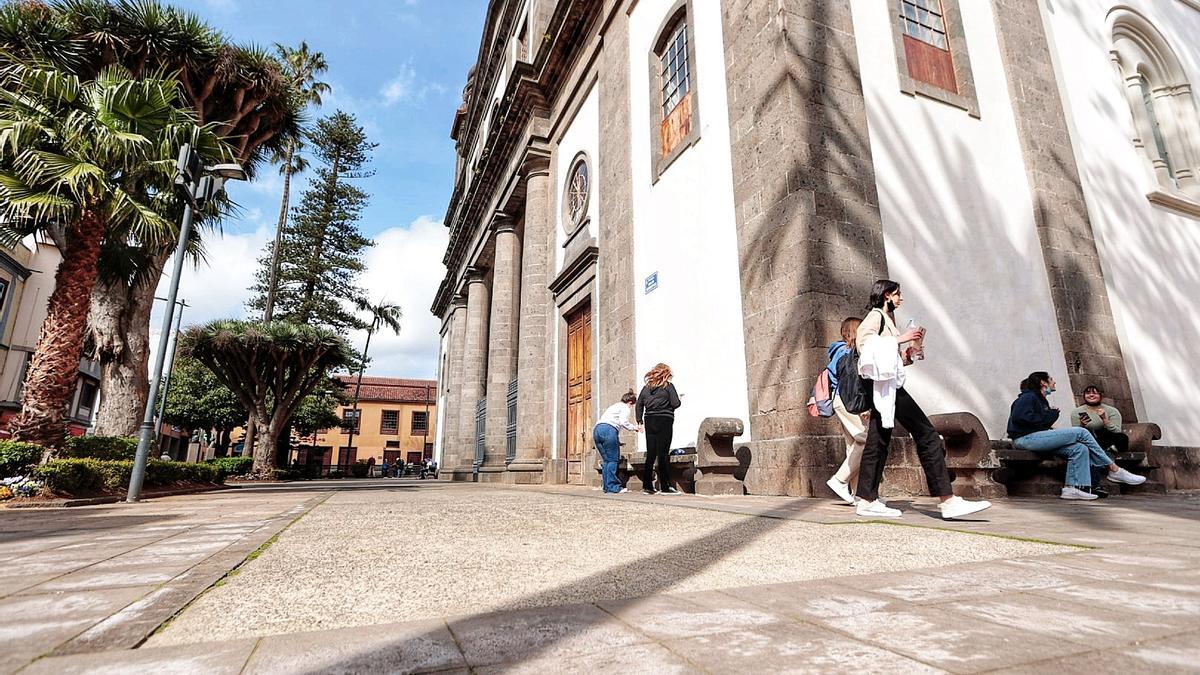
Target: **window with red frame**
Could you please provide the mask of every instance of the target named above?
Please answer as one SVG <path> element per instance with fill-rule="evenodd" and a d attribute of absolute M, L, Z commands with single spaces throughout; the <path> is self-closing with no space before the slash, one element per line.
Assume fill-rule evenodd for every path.
<path fill-rule="evenodd" d="M 943 8 L 940 0 L 898 0 L 902 34 L 909 76 L 918 81 L 955 93 L 959 94 Z"/>

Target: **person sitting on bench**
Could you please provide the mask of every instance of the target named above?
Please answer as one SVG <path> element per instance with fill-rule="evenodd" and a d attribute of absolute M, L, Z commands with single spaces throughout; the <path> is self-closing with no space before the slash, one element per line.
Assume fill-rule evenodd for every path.
<path fill-rule="evenodd" d="M 1074 409 L 1071 414 L 1071 426 L 1083 427 L 1089 430 L 1102 448 L 1119 453 L 1129 452 L 1129 438 L 1122 430 L 1122 418 L 1120 413 L 1115 407 L 1102 403 L 1103 391 L 1095 385 L 1089 385 L 1084 389 L 1083 396 L 1084 404 Z"/>
<path fill-rule="evenodd" d="M 1131 485 L 1143 484 L 1147 478 L 1132 473 L 1116 465 L 1104 451 L 1089 431 L 1080 427 L 1052 429 L 1060 414 L 1059 408 L 1050 407 L 1047 397 L 1055 391 L 1056 382 L 1047 372 L 1037 371 L 1029 375 L 1020 385 L 1021 391 L 1011 407 L 1007 431 L 1015 449 L 1065 457 L 1068 462 L 1065 485 L 1061 492 L 1061 498 L 1071 500 L 1094 500 L 1100 497 L 1092 491 L 1091 467 L 1106 467 L 1109 481 Z"/>

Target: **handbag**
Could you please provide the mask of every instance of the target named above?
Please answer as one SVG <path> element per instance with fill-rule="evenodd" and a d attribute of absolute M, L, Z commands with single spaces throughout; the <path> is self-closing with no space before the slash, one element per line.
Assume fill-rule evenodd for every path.
<path fill-rule="evenodd" d="M 859 352 L 857 347 L 840 360 L 837 368 L 838 382 L 838 394 L 846 411 L 857 414 L 870 411 L 873 406 L 873 384 L 870 379 L 862 377 L 859 373 Z M 881 334 L 885 324 L 885 320 L 881 312 L 881 320 L 878 334 Z"/>

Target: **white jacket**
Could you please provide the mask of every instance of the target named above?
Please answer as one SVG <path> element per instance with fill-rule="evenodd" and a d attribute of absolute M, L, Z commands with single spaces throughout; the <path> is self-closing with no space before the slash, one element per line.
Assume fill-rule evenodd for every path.
<path fill-rule="evenodd" d="M 896 392 L 905 385 L 904 363 L 899 351 L 899 344 L 895 337 L 888 335 L 878 335 L 861 345 L 859 357 L 859 375 L 873 381 L 874 408 L 880 412 L 882 428 L 894 428 Z"/>

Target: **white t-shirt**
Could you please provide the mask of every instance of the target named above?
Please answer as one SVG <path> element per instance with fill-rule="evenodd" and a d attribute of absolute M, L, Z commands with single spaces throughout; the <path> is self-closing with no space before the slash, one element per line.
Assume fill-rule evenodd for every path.
<path fill-rule="evenodd" d="M 630 421 L 631 414 L 630 405 L 619 402 L 608 407 L 601 416 L 598 423 L 603 423 L 612 426 L 617 429 L 624 428 L 631 431 L 637 431 L 637 426 Z"/>

